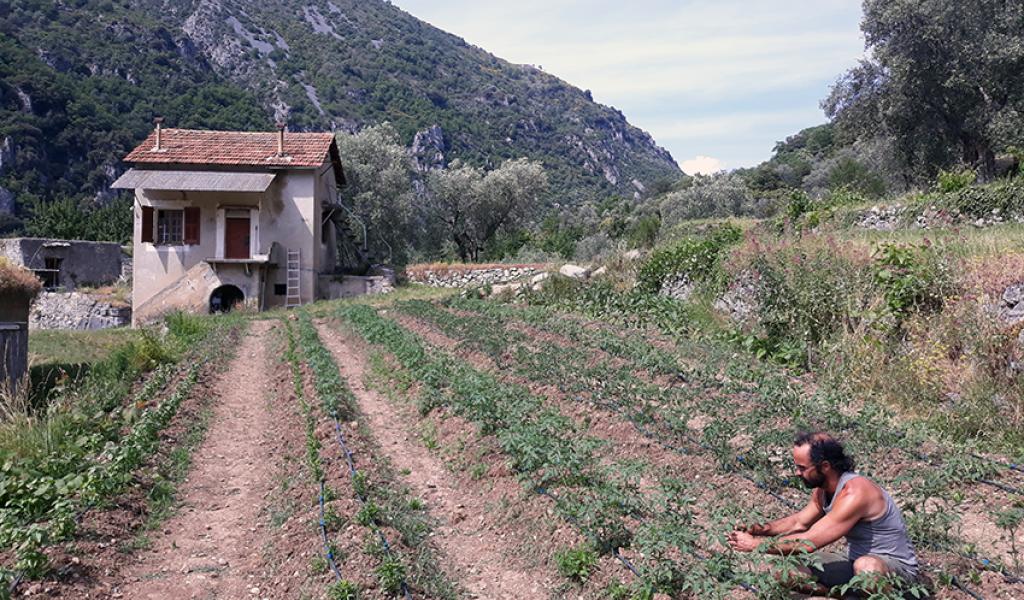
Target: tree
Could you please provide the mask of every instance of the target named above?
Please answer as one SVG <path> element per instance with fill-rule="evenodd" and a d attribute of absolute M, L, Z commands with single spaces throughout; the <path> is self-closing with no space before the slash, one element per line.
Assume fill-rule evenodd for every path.
<path fill-rule="evenodd" d="M 393 261 L 401 265 L 407 258 L 412 245 L 413 201 L 414 196 L 412 163 L 394 128 L 387 123 L 364 129 L 354 135 L 340 134 L 337 139 L 343 162 L 347 183 L 343 190 L 343 196 L 368 229 L 368 245 L 377 252 L 386 254 L 389 246 L 393 254 Z"/>
<path fill-rule="evenodd" d="M 464 261 L 477 261 L 481 252 L 499 233 L 511 234 L 525 225 L 538 207 L 548 185 L 546 173 L 539 163 L 522 158 L 507 161 L 498 169 L 485 173 L 479 169 L 454 161 L 448 170 L 431 172 L 428 176 L 428 209 L 432 218 L 440 221 L 455 245 L 459 256 Z"/>
<path fill-rule="evenodd" d="M 862 29 L 866 37 L 868 57 L 842 77 L 834 86 L 822 106 L 843 132 L 865 140 L 881 133 L 894 139 L 898 158 L 914 177 L 928 177 L 957 161 L 973 166 L 988 176 L 994 172 L 994 154 L 1012 144 L 1024 128 L 1024 80 L 1018 76 L 1024 69 L 1024 4 L 1002 0 L 976 0 L 968 3 L 951 0 L 865 0 Z"/>
<path fill-rule="evenodd" d="M 29 200 L 28 211 L 30 216 L 25 223 L 25 233 L 34 237 L 118 242 L 123 244 L 129 242 L 132 236 L 132 195 L 124 194 L 103 205 L 90 205 L 70 197 L 63 197 L 48 202 L 32 196 Z"/>

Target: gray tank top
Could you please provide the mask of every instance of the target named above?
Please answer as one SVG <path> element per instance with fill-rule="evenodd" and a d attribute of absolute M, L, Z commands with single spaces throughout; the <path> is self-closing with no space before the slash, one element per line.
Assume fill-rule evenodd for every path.
<path fill-rule="evenodd" d="M 868 554 L 894 559 L 904 566 L 909 574 L 916 576 L 920 572 L 915 553 L 907 534 L 906 526 L 899 508 L 886 491 L 881 489 L 887 505 L 885 511 L 881 517 L 871 521 L 861 520 L 847 533 L 846 537 L 849 547 L 849 556 L 851 561 Z M 822 507 L 826 514 L 831 512 L 833 502 L 850 480 L 861 475 L 847 471 L 841 476 L 835 493 L 827 506 Z"/>

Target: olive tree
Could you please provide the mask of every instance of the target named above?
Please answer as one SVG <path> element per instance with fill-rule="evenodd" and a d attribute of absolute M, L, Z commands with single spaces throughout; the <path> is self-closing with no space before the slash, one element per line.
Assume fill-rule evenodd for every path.
<path fill-rule="evenodd" d="M 915 178 L 930 177 L 935 171 L 958 161 L 977 167 L 984 175 L 994 172 L 995 153 L 1015 144 L 1024 129 L 1024 80 L 1019 76 L 1024 68 L 1024 3 L 1001 0 L 975 0 L 967 3 L 954 0 L 865 0 L 862 27 L 867 43 L 867 57 L 837 82 L 822 107 L 844 132 L 865 140 L 881 133 L 892 139 L 903 167 Z"/>
<path fill-rule="evenodd" d="M 354 134 L 338 134 L 337 139 L 347 181 L 342 193 L 346 200 L 368 229 L 368 245 L 379 252 L 386 253 L 385 241 L 393 252 L 395 261 L 401 263 L 408 255 L 411 246 L 414 202 L 413 167 L 406 149 L 400 142 L 399 135 L 389 123 L 366 128 Z"/>
<path fill-rule="evenodd" d="M 429 216 L 440 223 L 455 246 L 460 259 L 464 261 L 476 261 L 487 244 L 499 234 L 510 232 L 528 225 L 547 189 L 548 183 L 546 172 L 539 163 L 523 158 L 507 161 L 498 168 L 489 172 L 455 161 L 445 170 L 430 172 L 427 177 L 427 192 L 425 200 Z"/>

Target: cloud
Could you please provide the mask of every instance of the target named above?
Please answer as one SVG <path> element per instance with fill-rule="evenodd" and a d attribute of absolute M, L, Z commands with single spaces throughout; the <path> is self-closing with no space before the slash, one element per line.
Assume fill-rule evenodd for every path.
<path fill-rule="evenodd" d="M 711 174 L 725 170 L 726 166 L 724 162 L 716 158 L 705 156 L 697 156 L 692 159 L 680 162 L 680 167 L 684 173 L 691 175 L 696 174 Z"/>

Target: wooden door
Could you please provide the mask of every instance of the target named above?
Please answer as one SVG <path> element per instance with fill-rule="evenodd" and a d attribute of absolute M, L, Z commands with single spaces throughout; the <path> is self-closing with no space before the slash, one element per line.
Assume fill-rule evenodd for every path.
<path fill-rule="evenodd" d="M 231 217 L 225 219 L 226 224 L 225 231 L 225 258 L 232 259 L 250 259 L 250 217 Z"/>

